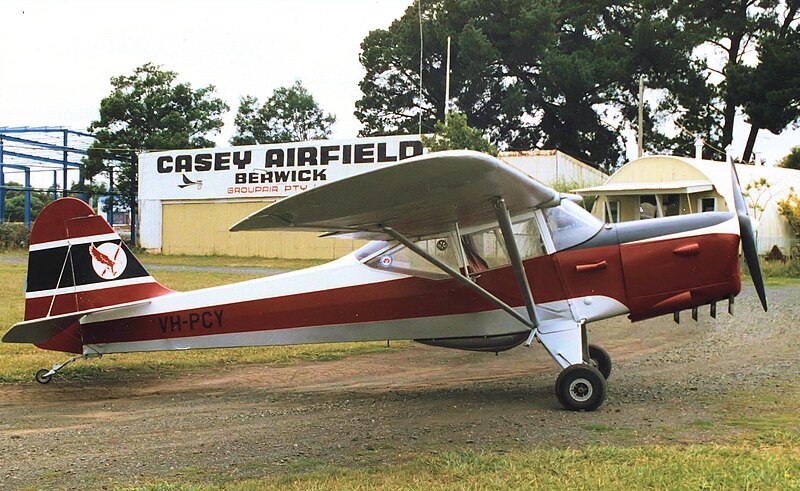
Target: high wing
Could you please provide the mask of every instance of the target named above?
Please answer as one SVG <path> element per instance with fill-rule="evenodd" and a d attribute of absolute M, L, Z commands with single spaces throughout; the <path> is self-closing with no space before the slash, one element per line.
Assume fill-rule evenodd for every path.
<path fill-rule="evenodd" d="M 302 230 L 341 234 L 363 239 L 388 239 L 383 227 L 389 227 L 409 237 L 420 237 L 452 229 L 456 222 L 463 228 L 496 220 L 496 213 L 491 201 L 502 196 L 511 215 L 535 208 L 559 205 L 560 196 L 557 191 L 540 183 L 519 170 L 491 156 L 472 151 L 461 150 L 433 153 L 406 160 L 401 163 L 322 185 L 270 205 L 252 214 L 231 227 L 230 231 L 275 230 Z"/>

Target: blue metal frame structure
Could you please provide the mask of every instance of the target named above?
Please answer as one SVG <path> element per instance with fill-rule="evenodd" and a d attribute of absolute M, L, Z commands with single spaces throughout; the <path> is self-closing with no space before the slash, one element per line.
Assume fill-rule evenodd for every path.
<path fill-rule="evenodd" d="M 71 155 L 87 156 L 86 150 L 69 146 L 69 135 L 87 138 L 94 138 L 93 134 L 73 130 L 62 127 L 29 127 L 0 127 L 0 223 L 5 219 L 5 202 L 6 194 L 9 189 L 17 190 L 17 188 L 8 188 L 5 184 L 5 175 L 4 168 L 9 168 L 25 171 L 25 226 L 30 228 L 30 194 L 32 189 L 30 181 L 31 168 L 36 168 L 38 164 L 46 164 L 59 166 L 62 174 L 62 196 L 68 196 L 68 170 L 73 169 L 82 170 L 82 163 L 69 160 Z M 3 145 L 7 142 L 48 151 L 61 152 L 61 160 L 45 156 L 8 149 Z M 61 144 L 48 143 L 29 138 L 23 138 L 23 136 L 44 133 L 61 133 Z M 53 198 L 57 198 L 58 169 L 53 169 Z M 6 162 L 5 157 L 15 157 L 15 163 Z M 83 171 L 79 176 L 83 184 Z M 51 168 L 46 167 L 40 170 L 47 170 Z"/>

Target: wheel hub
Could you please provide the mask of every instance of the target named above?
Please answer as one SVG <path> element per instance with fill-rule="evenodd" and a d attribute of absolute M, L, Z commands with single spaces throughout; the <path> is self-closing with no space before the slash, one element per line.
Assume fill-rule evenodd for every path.
<path fill-rule="evenodd" d="M 576 380 L 572 381 L 569 387 L 569 392 L 573 399 L 579 402 L 584 402 L 591 398 L 593 392 L 593 388 L 591 382 L 584 378 L 577 378 Z"/>

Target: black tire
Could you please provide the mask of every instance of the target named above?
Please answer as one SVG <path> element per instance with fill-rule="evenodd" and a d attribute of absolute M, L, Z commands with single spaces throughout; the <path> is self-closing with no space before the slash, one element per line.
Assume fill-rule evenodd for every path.
<path fill-rule="evenodd" d="M 558 400 L 566 409 L 574 411 L 593 411 L 600 407 L 604 401 L 607 389 L 606 381 L 598 369 L 590 365 L 584 364 L 576 364 L 568 367 L 561 372 L 556 381 L 555 390 Z"/>
<path fill-rule="evenodd" d="M 38 371 L 37 372 L 35 376 L 36 381 L 41 384 L 46 384 L 50 382 L 52 378 L 52 375 L 47 375 L 50 370 L 46 369 L 42 369 Z"/>
<path fill-rule="evenodd" d="M 589 344 L 588 348 L 590 360 L 589 359 L 589 364 L 597 368 L 606 380 L 608 380 L 612 371 L 612 363 L 609 354 L 601 347 L 593 344 Z"/>

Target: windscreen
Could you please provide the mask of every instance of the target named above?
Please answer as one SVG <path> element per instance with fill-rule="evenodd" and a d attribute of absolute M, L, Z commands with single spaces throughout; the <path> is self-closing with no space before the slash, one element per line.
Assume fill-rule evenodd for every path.
<path fill-rule="evenodd" d="M 551 233 L 556 250 L 564 250 L 584 242 L 598 233 L 603 226 L 603 222 L 592 215 L 579 205 L 571 201 L 563 200 L 559 206 L 545 209 L 543 211 L 549 229 Z"/>

